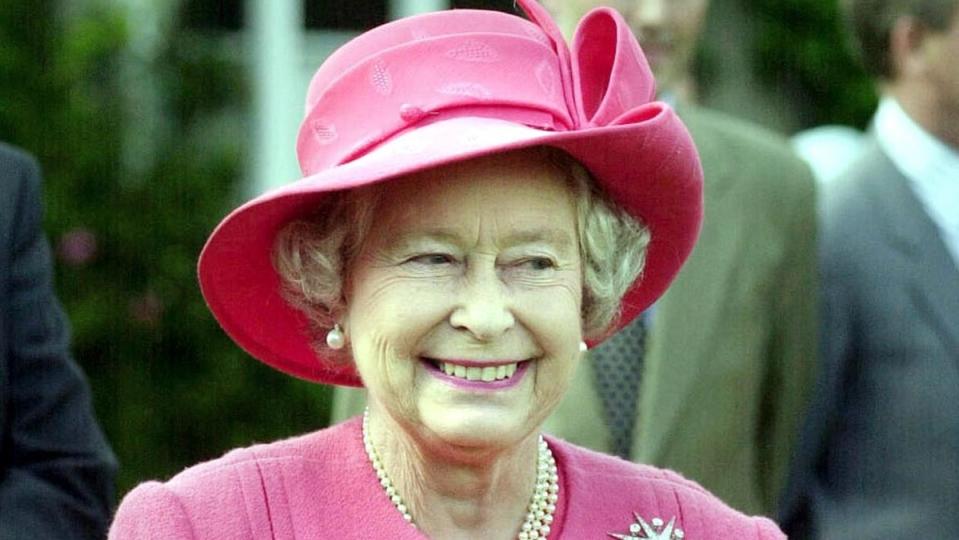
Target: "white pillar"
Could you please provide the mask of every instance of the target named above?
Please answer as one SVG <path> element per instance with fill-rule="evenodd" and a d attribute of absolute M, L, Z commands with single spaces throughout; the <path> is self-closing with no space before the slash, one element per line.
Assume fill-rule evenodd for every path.
<path fill-rule="evenodd" d="M 295 153 L 295 144 L 298 126 L 302 118 L 303 105 L 302 101 L 303 89 L 299 90 L 304 21 L 301 0 L 247 0 L 246 9 L 250 39 L 252 68 L 254 147 L 250 157 L 251 190 L 256 194 L 297 179 L 300 175 Z"/>
<path fill-rule="evenodd" d="M 115 0 L 114 4 L 125 12 L 129 32 L 119 73 L 124 90 L 121 102 L 128 120 L 125 124 L 121 151 L 122 181 L 134 183 L 141 182 L 155 165 L 159 149 L 173 134 L 168 117 L 169 96 L 163 95 L 161 81 L 156 68 L 157 59 L 170 38 L 170 26 L 180 2 L 157 2 L 146 0 Z M 82 12 L 82 5 L 66 3 L 63 7 L 67 9 L 73 7 Z"/>
<path fill-rule="evenodd" d="M 391 0 L 389 4 L 389 16 L 391 20 L 427 12 L 444 10 L 449 8 L 449 0 Z"/>

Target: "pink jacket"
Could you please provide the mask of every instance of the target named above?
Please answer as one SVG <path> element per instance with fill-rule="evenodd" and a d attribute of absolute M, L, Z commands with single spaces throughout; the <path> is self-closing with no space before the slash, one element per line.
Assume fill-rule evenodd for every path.
<path fill-rule="evenodd" d="M 405 522 L 384 494 L 364 453 L 359 418 L 326 429 L 284 441 L 235 450 L 218 459 L 189 468 L 167 482 L 145 482 L 126 495 L 117 512 L 109 536 L 111 540 L 144 539 L 365 539 L 385 537 L 422 540 L 427 537 Z M 577 447 L 560 440 L 548 438 L 560 472 L 560 497 L 550 538 L 583 539 L 609 538 L 608 533 L 627 534 L 636 514 L 649 523 L 656 517 L 666 522 L 675 517 L 676 526 L 684 531 L 686 540 L 766 540 L 786 538 L 768 519 L 747 517 L 729 508 L 698 485 L 671 472 L 638 465 Z"/>

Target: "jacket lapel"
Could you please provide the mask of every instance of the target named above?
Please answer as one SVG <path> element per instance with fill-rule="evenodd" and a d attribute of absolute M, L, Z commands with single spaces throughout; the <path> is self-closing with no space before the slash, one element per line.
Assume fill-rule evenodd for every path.
<path fill-rule="evenodd" d="M 959 351 L 959 268 L 946 248 L 937 228 L 907 184 L 907 181 L 882 152 L 875 152 L 883 161 L 882 166 L 890 173 L 884 178 L 878 178 L 871 193 L 878 210 L 890 218 L 882 220 L 885 236 L 890 246 L 902 255 L 912 269 L 912 292 L 917 304 L 947 342 L 948 350 Z"/>
<path fill-rule="evenodd" d="M 944 337 L 948 340 L 949 350 L 959 351 L 959 271 L 955 267 L 949 268 L 948 264 L 952 260 L 947 260 L 932 250 L 928 249 L 919 258 L 921 262 L 916 277 L 917 300 L 929 313 Z M 944 249 L 940 249 L 943 255 L 947 255 Z"/>

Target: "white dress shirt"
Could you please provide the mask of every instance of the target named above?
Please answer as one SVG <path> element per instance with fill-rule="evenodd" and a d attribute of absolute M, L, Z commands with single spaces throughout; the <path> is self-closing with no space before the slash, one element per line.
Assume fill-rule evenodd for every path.
<path fill-rule="evenodd" d="M 955 263 L 959 267 L 959 151 L 933 136 L 913 121 L 893 98 L 883 97 L 874 118 L 874 129 L 879 145 L 900 172 L 908 179 L 910 187 L 937 228 Z"/>

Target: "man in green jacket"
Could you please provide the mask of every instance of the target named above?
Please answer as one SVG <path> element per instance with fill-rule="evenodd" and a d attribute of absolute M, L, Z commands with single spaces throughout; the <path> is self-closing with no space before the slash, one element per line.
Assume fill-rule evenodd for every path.
<path fill-rule="evenodd" d="M 705 223 L 698 245 L 680 275 L 663 298 L 635 324 L 594 351 L 581 368 L 567 397 L 547 424 L 547 430 L 574 443 L 677 471 L 695 480 L 742 512 L 774 515 L 815 369 L 815 184 L 806 166 L 792 154 L 785 139 L 761 128 L 694 105 L 696 84 L 691 75 L 692 58 L 705 16 L 708 0 L 545 0 L 566 31 L 589 9 L 602 5 L 612 5 L 633 25 L 655 74 L 661 98 L 673 104 L 688 127 L 699 149 L 705 174 Z M 362 411 L 363 392 L 337 389 L 334 404 L 334 421 Z M 639 369 L 634 382 L 624 373 L 610 372 L 609 361 L 617 359 Z M 627 406 L 607 398 L 622 391 L 609 384 L 632 385 Z M 626 430 L 615 428 L 626 421 Z"/>

